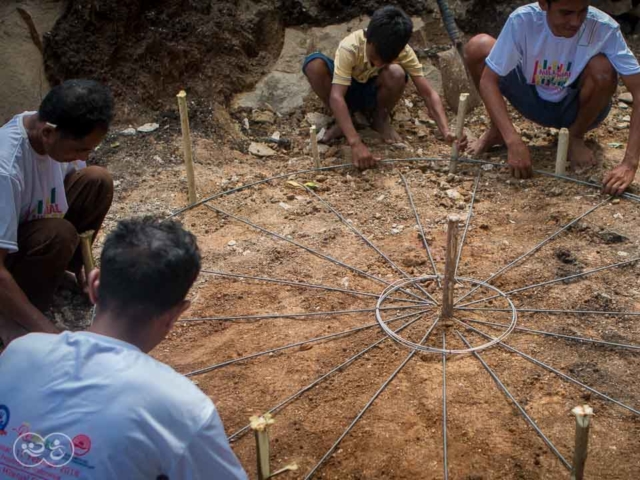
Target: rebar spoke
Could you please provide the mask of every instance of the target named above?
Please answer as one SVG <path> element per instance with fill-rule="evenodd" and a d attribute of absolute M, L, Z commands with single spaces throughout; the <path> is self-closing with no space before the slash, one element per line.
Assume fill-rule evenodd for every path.
<path fill-rule="evenodd" d="M 598 204 L 568 223 L 551 235 L 546 238 L 531 249 L 520 256 L 484 280 L 486 284 L 497 278 L 507 271 L 511 269 L 521 261 L 541 249 L 542 247 L 582 219 L 602 206 L 610 200 L 608 199 Z M 453 303 L 457 304 L 464 299 L 478 290 L 479 286 L 476 286 Z"/>
<path fill-rule="evenodd" d="M 588 310 L 553 309 L 543 309 L 521 308 L 517 308 L 518 313 L 533 313 L 556 314 L 592 315 L 615 316 L 640 316 L 640 312 L 620 311 L 610 311 Z M 494 308 L 488 307 L 484 308 L 480 307 L 471 308 L 463 307 L 456 307 L 457 310 L 466 311 L 482 311 L 505 312 L 511 312 L 511 309 L 501 308 Z"/>
<path fill-rule="evenodd" d="M 385 254 L 358 229 L 352 224 L 326 200 L 321 197 L 312 190 L 305 186 L 305 189 L 328 209 L 346 226 L 357 235 L 371 248 L 380 256 L 395 270 L 406 278 L 412 278 Z M 437 305 L 438 303 L 434 297 L 419 284 L 415 284 L 416 289 L 417 288 L 432 301 Z"/>
<path fill-rule="evenodd" d="M 373 312 L 377 310 L 392 310 L 421 309 L 425 310 L 432 307 L 426 306 L 410 305 L 408 306 L 384 307 L 378 308 L 356 309 L 331 311 L 313 312 L 287 313 L 263 314 L 250 315 L 230 316 L 211 317 L 191 318 L 181 319 L 177 321 L 181 323 L 204 321 L 227 321 L 250 320 L 272 319 L 285 318 L 300 318 L 305 317 L 328 316 L 344 315 Z"/>
<path fill-rule="evenodd" d="M 338 339 L 351 334 L 378 326 L 378 322 L 366 325 L 331 334 L 326 335 L 278 347 L 268 350 L 229 360 L 223 362 L 199 369 L 184 374 L 184 376 L 189 377 L 206 373 L 234 364 L 274 353 L 288 349 L 326 340 Z M 387 323 L 395 322 L 416 315 L 416 313 L 409 313 L 387 320 Z"/>
<path fill-rule="evenodd" d="M 303 282 L 293 281 L 268 277 L 255 276 L 210 270 L 201 270 L 201 273 L 232 278 L 253 280 L 292 286 L 297 287 L 302 287 L 315 289 L 319 289 L 338 292 L 353 295 L 370 297 L 378 299 L 380 293 L 364 292 L 319 284 L 314 284 Z M 403 299 L 395 297 L 388 297 L 389 299 L 402 302 L 419 304 L 423 304 L 425 302 L 413 299 Z"/>
<path fill-rule="evenodd" d="M 510 291 L 504 292 L 504 295 L 511 295 L 520 293 L 532 289 L 543 286 L 546 286 L 574 279 L 579 278 L 613 268 L 625 266 L 640 260 L 640 256 L 636 258 L 626 261 L 600 267 L 580 273 L 567 276 L 515 289 Z M 494 295 L 460 305 L 456 308 L 464 307 L 483 302 L 500 297 L 502 295 Z"/>
<path fill-rule="evenodd" d="M 465 227 L 460 244 L 456 260 L 456 266 L 454 274 L 456 278 L 465 242 L 471 219 L 473 215 L 473 208 L 480 179 L 482 170 L 479 167 L 473 190 L 467 217 Z"/>
<path fill-rule="evenodd" d="M 389 377 L 385 381 L 362 409 L 356 416 L 351 423 L 315 466 L 311 470 L 304 478 L 307 480 L 311 479 L 317 471 L 331 456 L 341 442 L 355 426 L 379 396 L 395 378 L 398 374 L 408 363 L 418 351 L 414 349 L 407 356 L 403 361 Z M 435 326 L 436 322 L 433 325 L 426 333 L 420 342 L 420 344 L 424 344 Z"/>
<path fill-rule="evenodd" d="M 209 209 L 223 215 L 245 224 L 251 227 L 278 239 L 294 245 L 320 258 L 347 269 L 360 275 L 371 279 L 379 283 L 386 285 L 391 285 L 391 283 L 385 280 L 370 274 L 362 270 L 347 264 L 328 255 L 322 253 L 293 240 L 260 226 L 244 218 L 232 214 L 207 204 L 203 204 Z M 425 299 L 411 292 L 402 289 L 402 292 L 420 300 L 424 300 Z"/>
<path fill-rule="evenodd" d="M 265 413 L 274 414 L 280 411 L 287 405 L 331 376 L 335 373 L 344 369 L 349 366 L 359 358 L 380 344 L 389 339 L 389 336 L 384 336 L 378 340 L 321 376 L 311 383 L 301 389 L 276 405 Z M 250 425 L 247 425 L 229 436 L 229 441 L 236 440 L 245 434 L 250 430 Z M 423 314 L 414 314 L 417 317 L 407 322 L 396 330 L 395 333 L 399 333 L 422 318 Z"/>
<path fill-rule="evenodd" d="M 590 343 L 600 345 L 636 350 L 640 350 L 640 345 L 623 344 L 601 340 L 577 336 L 573 336 L 569 335 L 552 332 L 530 329 L 523 327 L 515 327 L 514 330 L 538 335 L 564 339 L 584 343 Z M 508 328 L 509 324 L 496 323 L 464 318 L 463 321 L 475 323 L 490 326 L 497 329 Z"/>
<path fill-rule="evenodd" d="M 432 266 L 438 287 L 441 287 L 441 284 L 435 263 L 430 250 L 420 218 L 414 203 L 412 194 L 410 188 L 406 179 L 401 172 L 400 176 L 404 184 L 405 188 L 409 201 L 411 207 L 415 217 L 417 227 L 418 226 L 422 242 Z"/>
<path fill-rule="evenodd" d="M 448 462 L 447 439 L 447 404 L 446 391 L 447 393 L 446 384 L 446 335 L 443 331 L 442 338 L 442 347 L 443 351 L 442 356 L 443 382 L 443 455 L 444 477 L 445 480 L 448 480 Z"/>
<path fill-rule="evenodd" d="M 503 342 L 499 342 L 496 344 L 502 347 L 543 368 L 553 373 L 561 378 L 582 388 L 635 414 L 640 416 L 640 411 L 621 402 L 589 386 L 570 376 L 565 374 L 549 365 L 528 355 L 513 347 Z M 493 338 L 485 333 L 457 319 L 456 320 L 467 328 L 488 339 Z"/>
<path fill-rule="evenodd" d="M 550 449 L 567 469 L 571 470 L 571 465 L 562 455 L 548 437 L 547 438 L 534 421 L 501 381 L 494 371 L 491 369 L 478 352 L 472 352 L 474 356 L 478 359 L 484 368 L 490 375 L 496 384 L 518 409 L 525 419 L 547 445 Z M 473 347 L 471 345 L 460 332 L 456 331 L 457 334 L 469 349 Z"/>

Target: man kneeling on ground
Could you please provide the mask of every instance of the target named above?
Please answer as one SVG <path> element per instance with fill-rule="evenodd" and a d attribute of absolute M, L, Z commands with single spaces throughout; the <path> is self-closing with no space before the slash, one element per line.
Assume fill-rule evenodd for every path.
<path fill-rule="evenodd" d="M 98 231 L 111 205 L 113 194 L 113 181 L 106 169 L 95 166 L 86 167 L 85 161 L 105 136 L 113 117 L 113 101 L 109 90 L 96 82 L 87 80 L 70 80 L 52 89 L 43 100 L 37 112 L 27 112 L 17 115 L 0 129 L 0 339 L 6 346 L 12 339 L 33 331 L 54 333 L 58 330 L 43 313 L 49 307 L 55 290 L 67 270 L 74 272 L 81 288 L 85 287 L 82 258 L 78 234 L 91 230 Z"/>
<path fill-rule="evenodd" d="M 366 30 L 358 30 L 341 41 L 335 55 L 335 61 L 320 52 L 310 54 L 304 61 L 303 70 L 312 88 L 326 106 L 332 110 L 337 123 L 325 135 L 321 141 L 327 142 L 344 135 L 351 148 L 353 164 L 359 168 L 370 168 L 377 162 L 358 134 L 353 124 L 350 113 L 360 111 L 371 116 L 373 128 L 380 133 L 385 141 L 400 142 L 401 138 L 390 124 L 390 113 L 400 99 L 410 75 L 419 94 L 424 100 L 430 115 L 435 121 L 440 132 L 448 143 L 455 141 L 455 135 L 449 131 L 447 120 L 441 98 L 425 78 L 423 68 L 414 51 L 408 44 L 413 31 L 412 20 L 398 7 L 385 6 L 374 13 Z M 460 140 L 460 150 L 466 149 L 466 137 Z"/>
<path fill-rule="evenodd" d="M 570 135 L 569 155 L 572 167 L 590 166 L 595 163 L 594 155 L 584 142 L 585 133 L 599 125 L 607 116 L 611 108 L 611 99 L 616 90 L 618 73 L 634 99 L 628 146 L 623 161 L 605 176 L 603 183 L 605 193 L 621 195 L 634 179 L 640 156 L 640 67 L 637 60 L 626 44 L 618 24 L 608 15 L 589 5 L 589 0 L 542 0 L 519 8 L 511 14 L 497 40 L 485 34 L 473 37 L 466 46 L 467 62 L 492 120 L 492 126 L 471 149 L 472 155 L 477 155 L 496 145 L 506 144 L 508 151 L 508 164 L 516 178 L 529 178 L 533 172 L 529 150 L 516 131 L 509 117 L 503 96 L 526 118 L 542 126 L 569 129 Z"/>
<path fill-rule="evenodd" d="M 214 403 L 189 380 L 146 354 L 166 337 L 176 320 L 189 306 L 186 296 L 200 270 L 200 256 L 195 237 L 174 222 L 148 218 L 122 221 L 106 239 L 101 257 L 101 269 L 89 273 L 88 288 L 91 300 L 97 305 L 95 323 L 85 332 L 65 332 L 57 335 L 32 333 L 13 341 L 0 357 L 0 405 L 5 407 L 8 423 L 1 427 L 0 451 L 13 451 L 16 461 L 2 464 L 18 477 L 28 465 L 34 476 L 42 468 L 44 477 L 53 474 L 62 478 L 152 480 L 157 478 L 182 479 L 247 479 L 230 447 Z"/>

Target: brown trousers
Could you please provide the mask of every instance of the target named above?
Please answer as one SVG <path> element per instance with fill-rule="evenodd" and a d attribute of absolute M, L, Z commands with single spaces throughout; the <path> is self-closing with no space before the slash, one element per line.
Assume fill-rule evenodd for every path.
<path fill-rule="evenodd" d="M 111 176 L 105 168 L 91 166 L 69 175 L 65 180 L 65 191 L 69 208 L 64 218 L 52 218 L 35 220 L 18 225 L 18 252 L 8 255 L 6 259 L 6 265 L 14 279 L 30 300 L 39 310 L 44 311 L 50 306 L 54 293 L 66 270 L 77 271 L 82 262 L 82 258 L 78 234 L 90 230 L 98 231 L 111 205 L 113 196 L 113 182 Z"/>

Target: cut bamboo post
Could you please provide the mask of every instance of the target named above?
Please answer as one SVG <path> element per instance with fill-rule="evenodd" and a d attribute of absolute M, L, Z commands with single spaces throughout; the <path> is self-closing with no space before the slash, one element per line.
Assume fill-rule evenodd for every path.
<path fill-rule="evenodd" d="M 269 437 L 268 430 L 269 426 L 275 423 L 270 414 L 267 413 L 263 416 L 255 416 L 250 418 L 250 427 L 254 432 L 256 441 L 257 457 L 258 480 L 266 480 L 271 477 L 270 462 L 270 456 Z"/>
<path fill-rule="evenodd" d="M 593 416 L 593 410 L 589 405 L 584 405 L 573 408 L 572 412 L 576 417 L 575 449 L 573 459 L 572 480 L 583 480 L 584 476 L 584 469 L 588 452 L 588 441 L 591 417 Z"/>
<path fill-rule="evenodd" d="M 189 203 L 193 204 L 197 202 L 197 200 L 193 162 L 193 157 L 187 104 L 186 99 L 186 92 L 183 90 L 177 94 L 177 99 L 180 113 L 183 144 L 185 166 L 187 175 L 188 185 L 188 195 Z"/>
<path fill-rule="evenodd" d="M 458 141 L 463 137 L 464 127 L 464 122 L 467 110 L 469 95 L 469 93 L 461 93 L 459 99 L 456 124 L 455 139 L 453 144 L 449 168 L 449 173 L 455 174 L 457 170 L 457 164 L 459 156 Z"/>
<path fill-rule="evenodd" d="M 563 128 L 559 131 L 558 138 L 558 146 L 556 160 L 556 164 L 555 173 L 558 175 L 565 175 L 569 143 L 569 132 L 567 128 Z"/>
<path fill-rule="evenodd" d="M 83 233 L 79 234 L 81 250 L 85 272 L 85 276 L 88 281 L 88 276 L 91 271 L 95 268 L 95 262 L 92 251 L 92 247 L 93 237 L 95 232 L 94 230 L 90 230 Z"/>
<path fill-rule="evenodd" d="M 310 127 L 310 143 L 312 155 L 314 159 L 315 166 L 316 170 L 320 168 L 320 160 L 318 148 L 317 133 L 317 127 L 314 125 Z"/>
<path fill-rule="evenodd" d="M 458 247 L 458 229 L 459 217 L 453 215 L 448 217 L 448 221 L 447 240 L 445 258 L 445 268 L 443 286 L 443 294 L 441 316 L 442 320 L 447 321 L 453 317 L 454 289 L 455 283 L 456 259 Z"/>

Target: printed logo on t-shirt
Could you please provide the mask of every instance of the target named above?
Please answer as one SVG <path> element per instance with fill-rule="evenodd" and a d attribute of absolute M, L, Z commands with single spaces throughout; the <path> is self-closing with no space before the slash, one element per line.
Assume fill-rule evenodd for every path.
<path fill-rule="evenodd" d="M 547 87 L 555 87 L 559 89 L 563 88 L 569 80 L 571 75 L 572 62 L 568 62 L 566 66 L 562 63 L 559 64 L 557 61 L 550 62 L 546 59 L 541 60 L 536 59 L 534 66 L 531 82 L 533 85 Z"/>
<path fill-rule="evenodd" d="M 49 197 L 38 201 L 35 207 L 31 211 L 29 217 L 30 220 L 44 218 L 62 218 L 64 214 L 57 202 L 56 189 L 55 187 L 50 190 Z"/>

